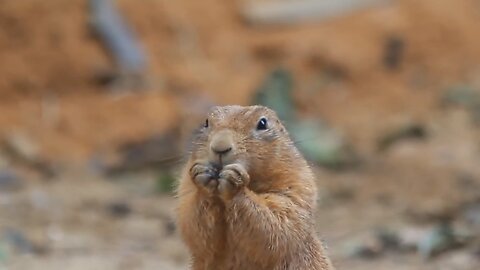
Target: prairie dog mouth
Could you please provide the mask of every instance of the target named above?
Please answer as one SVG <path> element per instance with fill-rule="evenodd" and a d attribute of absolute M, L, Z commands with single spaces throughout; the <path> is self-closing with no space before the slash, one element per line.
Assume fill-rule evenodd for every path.
<path fill-rule="evenodd" d="M 214 155 L 209 157 L 209 163 L 214 167 L 221 169 L 226 165 L 234 163 L 237 161 L 237 157 L 234 155 L 226 155 L 228 156 L 222 155 Z"/>

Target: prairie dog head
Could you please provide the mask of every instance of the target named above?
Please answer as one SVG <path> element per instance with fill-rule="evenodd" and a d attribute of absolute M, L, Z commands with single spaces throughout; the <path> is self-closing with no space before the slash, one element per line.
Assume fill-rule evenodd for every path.
<path fill-rule="evenodd" d="M 211 109 L 202 125 L 193 136 L 191 162 L 197 162 L 206 163 L 219 170 L 228 164 L 239 163 L 245 166 L 251 176 L 268 176 L 268 172 L 285 170 L 282 166 L 291 166 L 289 162 L 298 156 L 298 152 L 293 145 L 286 130 L 273 110 L 262 106 L 219 106 Z"/>

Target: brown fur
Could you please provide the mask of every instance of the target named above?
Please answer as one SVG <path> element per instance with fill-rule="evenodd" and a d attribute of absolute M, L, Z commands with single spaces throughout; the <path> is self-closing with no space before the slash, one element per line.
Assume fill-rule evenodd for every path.
<path fill-rule="evenodd" d="M 316 188 L 313 174 L 307 163 L 293 144 L 287 132 L 272 110 L 261 106 L 227 106 L 214 108 L 208 115 L 208 127 L 203 127 L 197 132 L 193 141 L 191 156 L 181 177 L 178 190 L 179 204 L 177 210 L 178 227 L 184 240 L 191 252 L 194 270 L 295 269 L 329 270 L 333 269 L 314 231 L 313 214 L 316 198 Z M 258 121 L 263 117 L 268 120 L 268 130 L 257 130 Z M 232 150 L 223 156 L 211 149 L 224 150 L 231 146 Z"/>

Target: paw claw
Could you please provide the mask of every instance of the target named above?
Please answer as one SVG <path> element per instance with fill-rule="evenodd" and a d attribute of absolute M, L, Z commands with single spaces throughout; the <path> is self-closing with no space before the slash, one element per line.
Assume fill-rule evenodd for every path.
<path fill-rule="evenodd" d="M 195 163 L 191 168 L 189 172 L 192 180 L 196 186 L 210 194 L 215 194 L 227 200 L 233 197 L 238 191 L 249 183 L 250 179 L 246 169 L 240 164 L 230 164 L 225 166 L 220 172 L 210 165 L 199 163 Z"/>
<path fill-rule="evenodd" d="M 209 192 L 209 193 L 213 193 L 217 188 L 218 184 L 218 182 L 215 178 L 215 170 L 211 166 L 202 164 L 200 163 L 196 163 L 191 167 L 190 171 L 190 175 L 193 182 L 196 186 Z"/>
<path fill-rule="evenodd" d="M 224 200 L 227 200 L 233 197 L 240 189 L 248 184 L 250 179 L 248 174 L 246 170 L 242 165 L 238 164 L 230 164 L 225 166 L 219 175 L 219 182 L 218 189 L 219 193 Z"/>

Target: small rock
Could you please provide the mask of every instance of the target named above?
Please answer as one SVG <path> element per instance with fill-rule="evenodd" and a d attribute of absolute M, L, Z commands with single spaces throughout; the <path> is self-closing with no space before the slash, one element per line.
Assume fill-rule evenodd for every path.
<path fill-rule="evenodd" d="M 129 205 L 125 202 L 114 202 L 107 206 L 107 209 L 110 214 L 115 217 L 122 218 L 123 218 L 131 214 L 132 210 Z"/>

